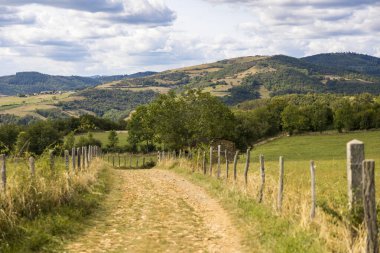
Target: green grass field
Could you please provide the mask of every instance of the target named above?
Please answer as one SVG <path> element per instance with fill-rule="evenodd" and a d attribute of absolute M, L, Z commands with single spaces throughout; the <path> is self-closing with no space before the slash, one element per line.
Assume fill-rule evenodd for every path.
<path fill-rule="evenodd" d="M 349 219 L 347 188 L 346 155 L 346 143 L 355 138 L 364 142 L 366 159 L 374 159 L 378 168 L 380 164 L 380 131 L 369 131 L 367 132 L 357 132 L 340 134 L 334 133 L 307 135 L 302 136 L 282 137 L 264 144 L 255 146 L 251 152 L 251 158 L 248 176 L 248 186 L 244 187 L 244 170 L 246 158 L 244 154 L 239 156 L 237 183 L 234 183 L 232 176 L 232 161 L 230 161 L 230 177 L 226 180 L 226 168 L 224 159 L 222 157 L 221 172 L 221 179 L 227 183 L 223 185 L 233 191 L 237 189 L 257 201 L 261 180 L 259 158 L 260 154 L 264 154 L 265 162 L 265 182 L 263 200 L 262 204 L 270 209 L 276 214 L 276 210 L 279 174 L 279 156 L 283 156 L 285 161 L 284 192 L 282 215 L 293 224 L 297 224 L 303 229 L 318 234 L 320 242 L 326 246 L 327 251 L 340 252 L 347 252 L 349 245 L 347 226 Z M 314 160 L 316 168 L 316 191 L 317 213 L 316 218 L 312 221 L 310 220 L 311 192 L 310 160 Z M 378 206 L 380 206 L 380 173 L 376 171 L 376 191 Z M 362 241 L 358 240 L 354 244 L 354 252 L 359 252 L 363 247 Z M 214 177 L 217 170 L 217 164 L 213 164 Z M 262 226 L 266 226 L 266 221 L 260 221 Z M 278 236 L 272 240 L 282 240 Z M 208 161 L 205 168 L 209 169 Z M 378 222 L 380 217 L 378 213 Z"/>
<path fill-rule="evenodd" d="M 106 146 L 109 142 L 108 143 L 108 138 L 109 132 L 92 132 L 94 138 L 101 141 L 103 146 Z M 127 139 L 128 135 L 127 131 L 117 131 L 119 140 L 118 146 L 124 146 L 128 144 Z M 86 133 L 84 134 L 82 134 L 76 135 L 76 142 L 80 137 L 81 136 L 85 136 L 85 138 L 88 134 Z"/>
<path fill-rule="evenodd" d="M 27 97 L 23 97 L 11 96 L 0 97 L 0 114 L 10 114 L 22 117 L 28 115 L 33 115 L 39 117 L 35 112 L 35 110 L 40 109 L 57 109 L 56 105 L 60 102 L 76 100 L 82 98 L 74 97 L 70 96 L 75 93 L 72 92 L 65 92 L 61 94 L 53 94 L 39 95 Z"/>
<path fill-rule="evenodd" d="M 251 154 L 255 156 L 261 154 L 265 155 L 266 160 L 271 160 L 269 161 L 278 160 L 278 156 L 284 156 L 286 160 L 291 161 L 316 160 L 316 161 L 329 160 L 342 160 L 346 159 L 346 143 L 354 139 L 357 139 L 365 143 L 365 147 L 366 159 L 380 159 L 380 131 L 369 131 L 367 132 L 358 132 L 338 134 L 322 134 L 299 136 L 283 137 L 263 145 L 255 146 Z"/>

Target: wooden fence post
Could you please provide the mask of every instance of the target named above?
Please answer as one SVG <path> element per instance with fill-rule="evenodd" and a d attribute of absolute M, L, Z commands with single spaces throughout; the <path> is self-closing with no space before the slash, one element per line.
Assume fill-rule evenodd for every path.
<path fill-rule="evenodd" d="M 1 156 L 0 154 L 1 166 L 1 172 L 2 188 L 3 192 L 6 192 L 7 177 L 6 168 L 6 157 L 3 153 Z"/>
<path fill-rule="evenodd" d="M 378 240 L 378 233 L 377 222 L 376 205 L 375 182 L 375 160 L 364 160 L 363 163 L 363 195 L 364 203 L 364 219 L 367 232 L 366 239 L 366 253 L 379 253 Z"/>
<path fill-rule="evenodd" d="M 228 152 L 226 148 L 225 152 L 225 156 L 226 168 L 226 179 L 228 182 L 229 174 L 229 165 L 228 156 Z"/>
<path fill-rule="evenodd" d="M 124 155 L 124 167 L 126 167 L 126 163 L 127 157 L 128 156 Z"/>
<path fill-rule="evenodd" d="M 139 157 L 137 156 L 136 164 L 136 168 L 139 168 Z"/>
<path fill-rule="evenodd" d="M 69 161 L 70 163 L 69 158 L 69 151 L 67 150 L 64 151 L 65 163 L 65 167 L 68 173 L 69 169 Z"/>
<path fill-rule="evenodd" d="M 247 150 L 246 157 L 247 155 L 246 160 L 246 161 L 244 173 L 245 185 L 246 188 L 248 184 L 248 173 L 250 161 L 250 148 L 248 148 Z"/>
<path fill-rule="evenodd" d="M 347 143 L 347 168 L 348 190 L 349 207 L 352 215 L 360 224 L 363 220 L 363 215 L 362 211 L 363 205 L 362 191 L 363 187 L 362 178 L 362 164 L 365 158 L 364 153 L 364 143 L 357 140 L 353 140 Z"/>
<path fill-rule="evenodd" d="M 81 170 L 81 150 L 78 146 L 77 151 L 77 159 L 78 157 L 77 162 L 78 171 Z"/>
<path fill-rule="evenodd" d="M 211 145 L 210 150 L 210 159 L 209 172 L 211 177 L 212 175 L 212 167 L 213 163 L 212 165 L 213 161 L 212 157 L 213 155 L 213 148 Z"/>
<path fill-rule="evenodd" d="M 281 213 L 282 207 L 283 194 L 283 190 L 284 172 L 284 160 L 282 156 L 279 159 L 279 187 L 278 192 L 277 207 L 278 211 L 280 211 Z"/>
<path fill-rule="evenodd" d="M 216 154 L 218 155 L 217 160 L 218 164 L 217 171 L 217 176 L 218 180 L 220 178 L 221 170 L 221 145 L 218 145 L 217 150 L 218 153 Z"/>
<path fill-rule="evenodd" d="M 87 153 L 85 149 L 85 147 L 82 147 L 82 169 L 86 169 L 86 160 L 87 158 L 86 159 Z"/>
<path fill-rule="evenodd" d="M 29 167 L 32 179 L 33 178 L 35 177 L 35 161 L 34 157 L 30 157 L 29 160 Z"/>
<path fill-rule="evenodd" d="M 121 163 L 120 154 L 118 152 L 118 166 L 120 169 Z"/>
<path fill-rule="evenodd" d="M 239 151 L 236 151 L 234 158 L 233 172 L 234 174 L 234 180 L 236 183 L 237 177 L 237 163 L 238 161 Z"/>
<path fill-rule="evenodd" d="M 116 156 L 112 155 L 112 162 L 114 168 L 115 166 L 115 157 Z"/>
<path fill-rule="evenodd" d="M 92 146 L 90 145 L 85 147 L 87 151 L 86 159 L 87 167 L 89 167 L 89 163 L 91 162 L 91 148 Z"/>
<path fill-rule="evenodd" d="M 84 148 L 83 146 L 84 151 L 83 160 L 83 166 L 85 169 L 89 166 L 88 155 L 88 150 L 86 145 Z"/>
<path fill-rule="evenodd" d="M 196 169 L 198 172 L 200 168 L 199 164 L 200 160 L 200 150 L 198 147 L 197 153 L 196 168 Z"/>
<path fill-rule="evenodd" d="M 76 147 L 72 148 L 72 167 L 73 171 L 75 171 L 76 163 L 75 152 L 75 148 Z"/>
<path fill-rule="evenodd" d="M 259 193 L 259 201 L 257 202 L 261 203 L 263 200 L 263 194 L 265 182 L 265 170 L 264 157 L 261 153 L 260 158 L 260 167 L 261 183 Z"/>
<path fill-rule="evenodd" d="M 143 162 L 142 166 L 145 167 L 145 157 L 143 157 Z M 168 154 L 169 154 L 169 153 L 168 152 Z"/>
<path fill-rule="evenodd" d="M 207 172 L 206 169 L 206 151 L 203 152 L 202 163 L 202 167 L 203 173 L 205 176 Z"/>
<path fill-rule="evenodd" d="M 49 153 L 50 168 L 52 170 L 54 170 L 54 153 L 51 149 Z"/>
<path fill-rule="evenodd" d="M 316 200 L 316 195 L 315 178 L 315 170 L 314 161 L 311 161 L 310 163 L 311 181 L 311 209 L 310 218 L 313 219 L 315 218 Z"/>
<path fill-rule="evenodd" d="M 132 154 L 130 154 L 129 159 L 129 168 L 132 168 Z"/>

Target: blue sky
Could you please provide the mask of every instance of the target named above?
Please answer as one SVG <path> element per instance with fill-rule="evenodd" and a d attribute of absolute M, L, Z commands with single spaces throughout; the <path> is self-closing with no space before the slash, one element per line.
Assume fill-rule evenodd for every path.
<path fill-rule="evenodd" d="M 239 56 L 284 54 L 299 57 L 326 52 L 336 52 L 351 51 L 380 56 L 380 0 L 374 0 L 192 0 L 44 0 L 31 1 L 25 0 L 0 0 L 0 75 L 13 74 L 20 71 L 36 71 L 52 74 L 73 75 L 122 74 L 150 70 L 158 71 L 219 60 Z"/>

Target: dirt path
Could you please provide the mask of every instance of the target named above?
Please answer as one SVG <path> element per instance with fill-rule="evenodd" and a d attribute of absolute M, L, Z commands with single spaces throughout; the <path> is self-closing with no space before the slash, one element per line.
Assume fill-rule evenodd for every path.
<path fill-rule="evenodd" d="M 154 169 L 152 170 L 114 170 L 116 178 L 114 184 L 118 186 L 112 191 L 104 204 L 104 210 L 95 217 L 94 221 L 89 224 L 85 234 L 79 236 L 77 240 L 66 246 L 66 252 L 241 252 L 239 236 L 237 231 L 232 225 L 228 216 L 218 203 L 213 199 L 201 188 L 196 186 L 179 176 L 169 171 Z"/>

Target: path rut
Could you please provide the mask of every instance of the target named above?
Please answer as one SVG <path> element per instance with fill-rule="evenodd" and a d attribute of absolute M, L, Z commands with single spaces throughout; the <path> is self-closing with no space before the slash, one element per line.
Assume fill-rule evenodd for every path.
<path fill-rule="evenodd" d="M 115 186 L 105 201 L 104 207 L 88 225 L 84 233 L 65 247 L 65 252 L 241 252 L 240 237 L 223 208 L 200 187 L 193 184 L 176 174 L 165 170 L 154 169 L 150 170 L 112 170 L 116 178 L 114 184 Z"/>

